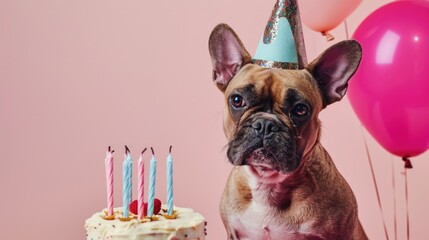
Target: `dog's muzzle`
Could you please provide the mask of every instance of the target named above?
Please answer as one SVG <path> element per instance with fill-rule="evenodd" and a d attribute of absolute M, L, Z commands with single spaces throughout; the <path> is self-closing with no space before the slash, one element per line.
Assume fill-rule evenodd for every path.
<path fill-rule="evenodd" d="M 300 160 L 295 152 L 297 144 L 296 139 L 294 135 L 294 131 L 280 121 L 274 114 L 255 114 L 244 122 L 238 130 L 234 138 L 228 145 L 228 157 L 231 163 L 238 166 L 243 165 L 249 165 L 254 166 L 256 170 L 260 170 L 264 171 L 269 169 L 286 173 L 293 171 L 298 167 Z"/>

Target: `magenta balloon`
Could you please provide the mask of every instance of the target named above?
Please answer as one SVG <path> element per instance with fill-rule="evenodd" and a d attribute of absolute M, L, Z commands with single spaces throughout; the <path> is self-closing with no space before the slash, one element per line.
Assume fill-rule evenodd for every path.
<path fill-rule="evenodd" d="M 412 157 L 422 153 L 429 148 L 429 1 L 421 0 L 403 0 L 390 3 L 378 9 L 367 17 L 359 26 L 352 37 L 362 43 L 363 53 L 361 64 L 356 74 L 350 82 L 348 96 L 355 112 L 365 127 L 378 142 L 388 151 L 398 156 Z"/>

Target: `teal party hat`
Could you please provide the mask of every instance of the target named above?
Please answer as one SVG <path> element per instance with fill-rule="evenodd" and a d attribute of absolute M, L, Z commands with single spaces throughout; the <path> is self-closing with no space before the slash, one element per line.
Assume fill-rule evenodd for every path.
<path fill-rule="evenodd" d="M 307 64 L 307 60 L 301 23 L 297 0 L 278 0 L 267 23 L 264 33 L 260 41 L 252 62 L 263 67 L 271 68 L 294 69 L 303 69 Z"/>

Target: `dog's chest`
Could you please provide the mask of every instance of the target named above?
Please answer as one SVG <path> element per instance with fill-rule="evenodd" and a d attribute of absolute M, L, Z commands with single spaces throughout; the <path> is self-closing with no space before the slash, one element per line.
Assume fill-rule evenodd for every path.
<path fill-rule="evenodd" d="M 307 239 L 311 236 L 317 238 L 317 237 L 311 223 L 302 223 L 298 224 L 290 221 L 286 218 L 274 214 L 275 212 L 270 209 L 270 207 L 265 204 L 257 203 L 253 201 L 247 209 L 241 214 L 229 215 L 229 226 L 234 239 L 262 240 L 289 239 Z"/>

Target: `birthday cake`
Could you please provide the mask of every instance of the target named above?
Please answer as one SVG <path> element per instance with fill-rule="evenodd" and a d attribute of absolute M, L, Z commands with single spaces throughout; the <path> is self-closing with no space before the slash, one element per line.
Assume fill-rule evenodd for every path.
<path fill-rule="evenodd" d="M 105 240 L 162 240 L 204 240 L 206 235 L 205 228 L 206 222 L 203 216 L 189 208 L 183 208 L 175 207 L 175 214 L 177 215 L 175 219 L 168 219 L 163 216 L 167 212 L 162 209 L 159 215 L 157 215 L 158 219 L 154 221 L 143 222 L 137 219 L 137 216 L 132 217 L 132 219 L 128 221 L 121 221 L 122 208 L 114 208 L 115 218 L 112 220 L 105 220 L 106 212 L 104 211 L 98 212 L 85 221 L 85 226 L 87 233 L 87 240 L 96 240 L 100 239 Z M 165 204 L 161 207 L 165 209 Z"/>
<path fill-rule="evenodd" d="M 147 202 L 144 201 L 144 181 L 145 177 L 143 153 L 146 149 L 141 152 L 137 167 L 138 177 L 138 199 L 131 201 L 132 197 L 132 182 L 133 162 L 130 151 L 126 145 L 125 157 L 122 166 L 122 183 L 123 207 L 119 208 L 114 208 L 113 173 L 113 151 L 109 146 L 105 160 L 107 200 L 107 208 L 100 212 L 93 214 L 90 218 L 85 221 L 85 228 L 87 232 L 87 240 L 157 240 L 204 240 L 206 235 L 206 222 L 203 216 L 189 208 L 182 208 L 174 206 L 173 201 L 173 159 L 171 153 L 171 146 L 167 160 L 167 204 L 162 205 L 160 200 L 155 198 L 156 168 L 157 162 L 154 151 L 151 147 L 152 157 L 150 161 L 150 172 L 148 198 Z"/>

